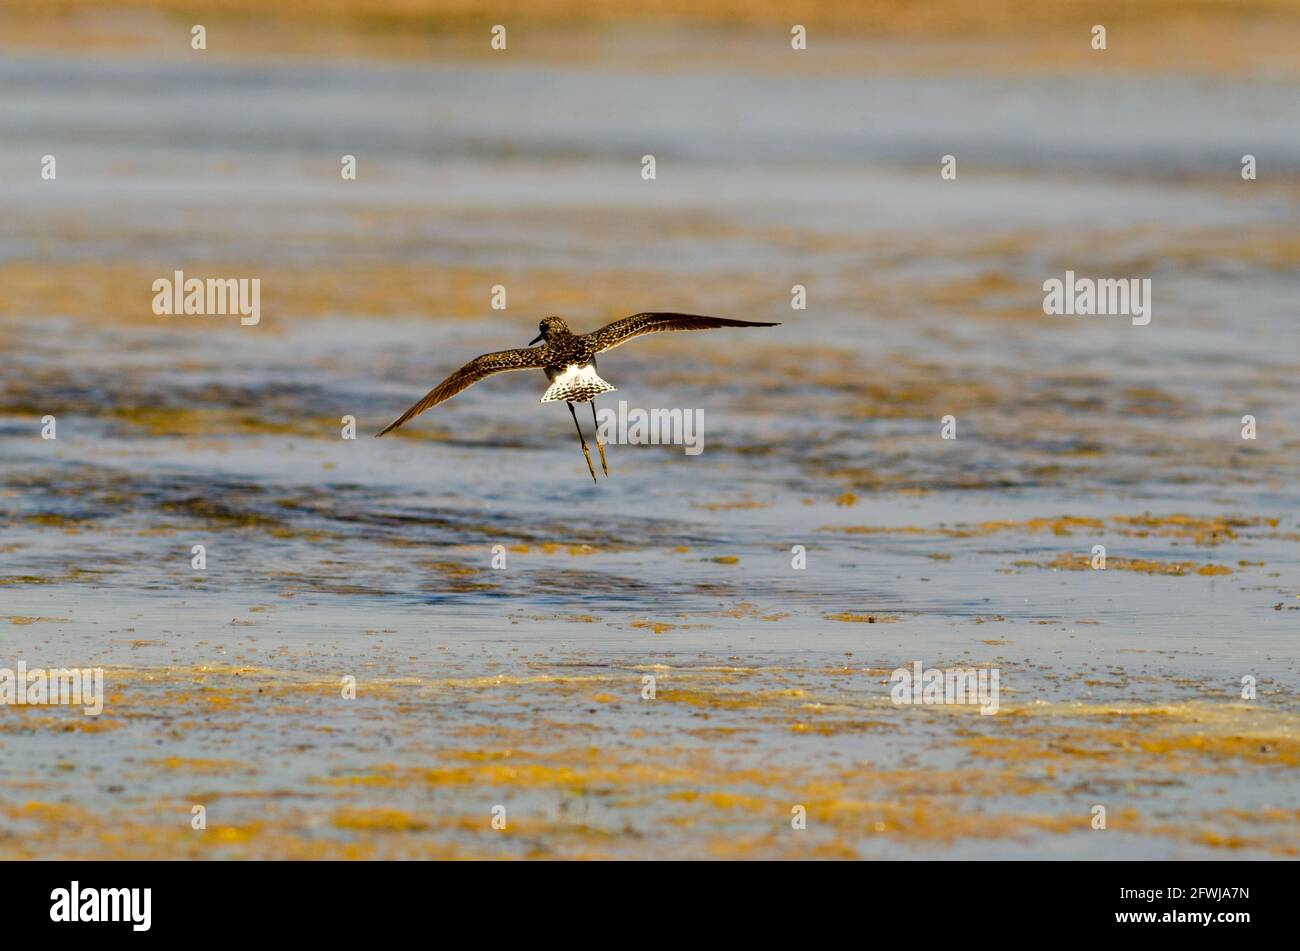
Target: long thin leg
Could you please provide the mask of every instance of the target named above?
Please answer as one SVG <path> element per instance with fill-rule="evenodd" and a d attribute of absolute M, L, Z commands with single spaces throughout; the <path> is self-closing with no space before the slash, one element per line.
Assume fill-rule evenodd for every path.
<path fill-rule="evenodd" d="M 585 458 L 594 483 L 597 482 L 592 462 L 586 442 L 576 417 L 576 412 L 572 402 L 566 402 L 574 419 Z"/>
<path fill-rule="evenodd" d="M 593 413 L 593 422 L 598 449 L 602 465 L 603 474 L 608 478 L 608 471 L 603 443 L 600 436 L 598 420 L 594 403 L 594 398 L 590 402 Z"/>

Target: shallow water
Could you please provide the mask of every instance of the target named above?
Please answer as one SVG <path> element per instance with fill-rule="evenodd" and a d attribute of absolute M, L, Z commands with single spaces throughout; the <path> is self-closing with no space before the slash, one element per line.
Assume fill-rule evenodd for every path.
<path fill-rule="evenodd" d="M 1297 853 L 1299 530 L 1296 523 L 1300 98 L 1287 80 L 1017 77 L 666 73 L 620 62 L 485 64 L 186 62 L 15 56 L 0 61 L 0 318 L 0 625 L 6 662 L 107 668 L 106 713 L 6 707 L 0 753 L 16 766 L 0 784 L 0 850 L 6 855 L 379 857 L 383 856 L 1266 857 Z M 644 308 L 783 320 L 778 329 L 648 339 L 603 356 L 600 370 L 631 406 L 703 409 L 706 447 L 609 445 L 610 478 L 592 486 L 564 408 L 540 403 L 541 374 L 498 376 L 379 442 L 371 434 L 471 355 L 527 342 L 541 314 L 561 312 L 582 331 Z M 173 272 L 262 278 L 263 322 L 153 316 L 149 283 Z M 1152 323 L 1043 316 L 1042 282 L 1065 272 L 1153 279 Z M 889 672 L 916 662 L 999 669 L 1002 710 L 891 704 Z M 1237 160 L 1247 147 L 1261 155 L 1261 181 L 1242 183 Z M 32 155 L 57 154 L 57 182 L 35 178 Z M 358 182 L 337 178 L 343 153 L 359 156 Z M 958 155 L 958 180 L 938 179 L 943 153 Z M 1107 546 L 1107 571 L 1086 569 L 1093 544 Z M 789 309 L 791 284 L 808 286 L 808 310 Z M 190 829 L 192 804 L 208 806 L 208 832 Z M 495 283 L 510 290 L 504 314 L 488 307 Z M 640 180 L 643 153 L 658 156 L 658 179 Z M 58 439 L 38 437 L 45 413 L 58 417 Z M 1244 414 L 1257 416 L 1259 439 L 1239 438 Z M 206 571 L 190 568 L 191 545 L 207 547 Z M 1258 699 L 1240 698 L 1244 675 L 1259 678 Z M 1089 828 L 1095 804 L 1110 816 L 1105 833 Z M 792 806 L 806 807 L 808 829 L 791 830 Z M 957 416 L 957 440 L 939 438 L 946 414 Z M 510 816 L 505 833 L 489 826 L 495 804 Z M 342 677 L 357 677 L 357 700 L 340 698 Z"/>

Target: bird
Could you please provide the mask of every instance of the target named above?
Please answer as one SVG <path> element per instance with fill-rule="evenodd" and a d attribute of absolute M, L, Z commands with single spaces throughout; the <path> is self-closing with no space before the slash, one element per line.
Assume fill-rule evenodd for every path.
<path fill-rule="evenodd" d="M 480 355 L 450 375 L 375 436 L 382 436 L 402 426 L 414 417 L 451 398 L 483 379 L 501 372 L 532 369 L 542 369 L 550 383 L 539 402 L 564 401 L 568 405 L 593 482 L 597 482 L 594 466 L 574 406 L 575 401 L 591 403 L 598 449 L 604 475 L 608 478 L 608 468 L 596 416 L 595 397 L 616 389 L 597 374 L 596 355 L 648 333 L 698 331 L 733 327 L 778 327 L 780 322 L 759 322 L 681 313 L 646 312 L 619 319 L 589 334 L 574 334 L 561 316 L 547 316 L 538 323 L 539 332 L 526 349 L 507 350 Z"/>

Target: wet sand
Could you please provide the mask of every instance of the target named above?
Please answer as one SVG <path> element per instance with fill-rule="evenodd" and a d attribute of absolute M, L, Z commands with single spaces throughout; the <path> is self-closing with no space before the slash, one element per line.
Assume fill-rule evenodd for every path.
<path fill-rule="evenodd" d="M 1297 524 L 1300 97 L 1284 63 L 1205 77 L 1165 61 L 1158 75 L 1059 68 L 944 73 L 924 54 L 867 71 L 868 41 L 844 37 L 831 66 L 777 72 L 759 39 L 713 37 L 726 68 L 654 64 L 645 44 L 689 48 L 693 34 L 588 38 L 584 55 L 421 61 L 358 41 L 355 58 L 185 57 L 150 51 L 8 49 L 0 67 L 0 200 L 7 221 L 0 242 L 0 666 L 104 666 L 105 712 L 7 706 L 0 717 L 0 854 L 9 857 L 1260 857 L 1294 857 L 1300 847 L 1298 666 L 1300 529 Z M 541 314 L 561 313 L 581 330 L 647 308 L 783 321 L 772 333 L 651 338 L 605 355 L 600 371 L 633 406 L 703 408 L 707 448 L 610 445 L 611 478 L 593 488 L 563 407 L 539 404 L 541 374 L 498 376 L 379 442 L 372 434 L 468 356 L 527 343 Z M 1044 317 L 1041 285 L 1065 272 L 1153 278 L 1153 322 Z M 262 279 L 263 322 L 154 316 L 150 282 L 174 272 Z M 1000 670 L 1001 709 L 894 705 L 889 674 L 914 662 Z M 1260 154 L 1260 181 L 1240 181 L 1242 152 Z M 939 181 L 938 156 L 958 155 L 958 180 Z M 59 156 L 55 183 L 34 174 L 46 151 Z M 960 47 L 975 65 L 991 57 L 987 38 Z M 358 155 L 359 180 L 340 180 L 339 155 Z M 808 286 L 808 310 L 790 310 L 793 283 Z M 640 180 L 643 153 L 657 154 L 659 178 Z M 496 283 L 510 291 L 505 313 L 488 306 Z M 58 439 L 39 438 L 43 415 L 58 416 Z M 1258 418 L 1259 439 L 1240 439 L 1244 414 Z M 339 438 L 343 415 L 358 419 L 358 439 Z M 207 807 L 207 830 L 191 829 L 193 805 Z M 1090 568 L 1095 544 L 1107 546 L 1107 570 Z"/>

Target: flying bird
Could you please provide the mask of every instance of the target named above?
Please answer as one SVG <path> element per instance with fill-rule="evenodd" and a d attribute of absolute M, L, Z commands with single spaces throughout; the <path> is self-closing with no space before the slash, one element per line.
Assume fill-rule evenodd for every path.
<path fill-rule="evenodd" d="M 591 403 L 594 425 L 598 426 L 594 401 L 596 396 L 616 389 L 597 374 L 596 355 L 619 346 L 639 336 L 660 332 L 698 331 L 731 327 L 772 327 L 780 324 L 676 313 L 641 313 L 614 322 L 589 334 L 574 334 L 562 318 L 555 316 L 546 317 L 539 323 L 539 335 L 530 342 L 529 348 L 500 351 L 481 355 L 454 372 L 375 436 L 381 436 L 401 426 L 417 415 L 451 398 L 480 380 L 501 372 L 531 369 L 543 369 L 550 383 L 540 402 L 566 401 L 575 423 L 584 455 L 594 483 L 597 477 L 573 403 L 579 402 Z M 597 430 L 596 439 L 604 475 L 608 476 L 604 447 Z"/>

